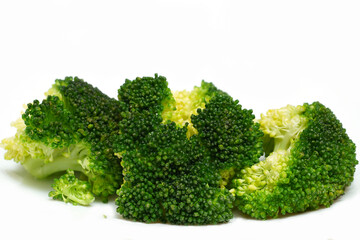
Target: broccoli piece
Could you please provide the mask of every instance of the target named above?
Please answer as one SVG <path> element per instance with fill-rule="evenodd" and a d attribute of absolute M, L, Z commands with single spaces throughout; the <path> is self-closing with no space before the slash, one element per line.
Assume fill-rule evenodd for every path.
<path fill-rule="evenodd" d="M 206 82 L 203 80 L 200 87 L 196 86 L 194 88 L 192 91 L 185 91 L 187 90 L 179 91 L 173 91 L 172 93 L 175 100 L 175 107 L 166 109 L 162 114 L 163 124 L 170 120 L 170 121 L 174 122 L 181 127 L 188 123 L 188 127 L 187 136 L 189 139 L 193 134 L 198 134 L 197 129 L 193 125 L 191 119 L 191 115 L 198 115 L 198 109 L 204 109 L 206 103 L 210 101 L 212 97 L 220 93 L 226 94 L 218 89 L 211 83 Z"/>
<path fill-rule="evenodd" d="M 199 133 L 200 142 L 206 149 L 212 159 L 218 163 L 220 171 L 222 177 L 221 186 L 227 186 L 233 177 L 237 176 L 242 169 L 259 162 L 259 157 L 263 154 L 262 145 L 262 140 L 263 134 L 258 123 L 254 123 L 254 116 L 252 110 L 243 109 L 238 100 L 234 100 L 227 94 L 220 93 L 211 99 L 204 109 L 197 109 L 198 115 L 191 115 L 192 123 Z"/>
<path fill-rule="evenodd" d="M 316 209 L 322 206 L 329 207 L 340 195 L 344 194 L 344 190 L 353 180 L 355 167 L 358 162 L 355 155 L 355 145 L 349 137 L 342 125 L 331 110 L 318 102 L 295 107 L 289 105 L 283 108 L 268 111 L 266 116 L 262 115 L 260 121 L 261 129 L 265 133 L 264 142 L 264 150 L 267 156 L 265 160 L 242 170 L 242 176 L 234 181 L 234 187 L 231 191 L 236 195 L 235 205 L 244 213 L 259 219 L 276 218 L 280 214 L 300 212 Z"/>
<path fill-rule="evenodd" d="M 226 222 L 232 218 L 232 204 L 235 198 L 225 186 L 229 180 L 234 176 L 229 173 L 243 167 L 253 165 L 262 153 L 261 132 L 258 124 L 253 121 L 254 117 L 251 111 L 243 109 L 240 105 L 224 92 L 217 90 L 213 84 L 203 82 L 201 86 L 194 89 L 194 93 L 185 94 L 183 101 L 179 100 L 179 94 L 175 99 L 167 86 L 166 78 L 155 75 L 155 78 L 146 77 L 138 78 L 133 81 L 128 80 L 119 90 L 119 98 L 129 109 L 120 123 L 120 133 L 115 141 L 114 147 L 122 158 L 124 182 L 118 191 L 117 210 L 124 218 L 145 222 L 162 222 L 176 224 L 212 224 Z M 250 150 L 250 145 L 257 150 Z M 194 131 L 189 129 L 191 123 Z M 182 108 L 176 109 L 182 104 Z"/>
<path fill-rule="evenodd" d="M 124 111 L 121 113 L 122 119 L 119 123 L 120 134 L 113 136 L 112 140 L 114 144 L 115 153 L 120 159 L 125 151 L 135 149 L 136 145 L 141 143 L 146 135 L 153 130 L 157 126 L 161 124 L 162 120 L 162 113 L 170 112 L 175 109 L 175 101 L 169 88 L 166 78 L 156 74 L 155 78 L 149 77 L 137 78 L 132 81 L 126 78 L 125 82 L 118 91 L 118 97 L 121 107 Z"/>
<path fill-rule="evenodd" d="M 214 165 L 200 144 L 196 143 L 196 138 L 186 139 L 187 127 L 177 128 L 174 122 L 165 125 L 161 125 L 145 137 L 143 144 L 138 145 L 138 149 L 126 152 L 123 156 L 124 178 L 124 183 L 118 192 L 119 196 L 115 203 L 119 206 L 117 210 L 125 218 L 146 222 L 169 222 L 175 224 L 202 224 L 224 222 L 228 221 L 232 216 L 231 212 L 233 197 L 228 190 L 219 188 L 219 175 L 213 174 L 216 170 Z"/>
<path fill-rule="evenodd" d="M 15 136 L 2 140 L 2 145 L 6 150 L 5 159 L 21 163 L 30 174 L 37 178 L 44 178 L 58 172 L 64 172 L 68 169 L 81 172 L 88 177 L 92 193 L 106 201 L 108 196 L 115 193 L 122 181 L 120 159 L 114 155 L 111 140 L 111 136 L 118 133 L 118 123 L 121 118 L 121 104 L 116 100 L 108 97 L 98 89 L 78 78 L 67 77 L 63 80 L 56 80 L 50 90 L 46 93 L 47 97 L 41 102 L 36 100 L 28 104 L 25 112 L 20 119 L 13 124 L 17 129 Z"/>
<path fill-rule="evenodd" d="M 64 201 L 66 203 L 70 202 L 74 205 L 78 205 L 78 204 L 86 206 L 91 204 L 95 199 L 95 198 L 91 191 L 91 186 L 89 182 L 80 180 L 76 177 L 73 170 L 67 170 L 66 174 L 62 175 L 59 179 L 54 179 L 54 182 L 52 186 L 54 190 L 49 193 L 49 197 L 51 197 L 56 200 Z"/>

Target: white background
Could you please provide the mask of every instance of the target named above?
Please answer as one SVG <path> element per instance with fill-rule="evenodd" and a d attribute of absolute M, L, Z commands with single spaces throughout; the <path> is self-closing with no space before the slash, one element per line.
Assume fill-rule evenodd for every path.
<path fill-rule="evenodd" d="M 8 1 L 0 0 L 0 101 L 2 114 L 0 120 L 0 139 L 10 136 L 16 131 L 10 127 L 10 122 L 19 118 L 23 103 L 43 98 L 43 94 L 57 78 L 68 76 L 79 76 L 113 97 L 117 97 L 117 90 L 126 78 L 133 79 L 138 76 L 151 76 L 155 73 L 166 76 L 173 90 L 190 89 L 202 80 L 210 81 L 239 100 L 245 108 L 252 108 L 257 117 L 268 109 L 281 107 L 290 104 L 297 105 L 317 100 L 330 107 L 341 121 L 352 139 L 360 147 L 360 102 L 358 82 L 360 78 L 360 4 L 356 1 L 168 1 L 88 1 Z M 32 178 L 18 165 L 11 161 L 5 161 L 0 156 L 0 239 L 140 239 L 332 239 L 359 239 L 360 187 L 359 171 L 355 175 L 355 180 L 343 196 L 328 208 L 273 220 L 262 221 L 246 218 L 237 214 L 229 223 L 215 226 L 176 226 L 161 224 L 144 224 L 123 220 L 116 212 L 113 198 L 107 205 L 97 201 L 90 207 L 77 207 L 49 199 L 46 194 L 50 191 L 51 180 L 37 180 Z"/>

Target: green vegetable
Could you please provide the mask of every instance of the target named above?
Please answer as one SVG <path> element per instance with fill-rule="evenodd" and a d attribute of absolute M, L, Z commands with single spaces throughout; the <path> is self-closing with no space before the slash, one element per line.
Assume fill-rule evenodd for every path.
<path fill-rule="evenodd" d="M 200 87 L 195 86 L 192 91 L 185 91 L 187 90 L 179 91 L 173 91 L 172 94 L 176 103 L 172 103 L 173 107 L 168 109 L 164 109 L 163 114 L 162 112 L 163 124 L 170 120 L 174 122 L 179 126 L 185 126 L 186 123 L 188 123 L 188 127 L 187 136 L 189 139 L 193 134 L 198 134 L 197 129 L 193 125 L 191 119 L 192 115 L 198 115 L 198 109 L 204 109 L 206 103 L 210 101 L 210 99 L 221 92 L 220 90 L 216 88 L 213 84 L 202 81 Z"/>
<path fill-rule="evenodd" d="M 318 102 L 295 107 L 290 105 L 280 109 L 270 110 L 257 121 L 251 109 L 244 109 L 239 102 L 210 83 L 203 81 L 191 91 L 170 91 L 166 77 L 156 75 L 127 81 L 118 89 L 118 100 L 110 98 L 94 87 L 81 79 L 69 77 L 56 81 L 46 94 L 46 99 L 29 103 L 21 118 L 12 124 L 18 129 L 15 136 L 2 140 L 1 145 L 6 150 L 5 158 L 20 163 L 32 175 L 37 178 L 53 177 L 55 173 L 65 173 L 54 181 L 49 197 L 76 205 L 89 205 L 99 196 L 105 203 L 109 196 L 116 193 L 117 212 L 127 219 L 144 222 L 160 222 L 185 225 L 214 224 L 228 222 L 233 216 L 232 208 L 236 206 L 243 213 L 258 219 L 277 218 L 280 214 L 295 213 L 330 206 L 353 181 L 356 164 L 355 145 L 347 134 L 341 123 L 330 109 Z M 259 160 L 263 155 L 265 160 Z"/>
<path fill-rule="evenodd" d="M 51 197 L 54 199 L 66 202 L 66 203 L 70 202 L 74 205 L 80 204 L 86 206 L 93 202 L 95 198 L 91 191 L 91 186 L 89 182 L 80 180 L 76 177 L 74 171 L 70 170 L 67 170 L 66 174 L 62 175 L 59 179 L 55 179 L 52 186 L 54 190 L 49 193 L 49 197 Z"/>
<path fill-rule="evenodd" d="M 88 181 L 92 194 L 101 197 L 104 201 L 119 188 L 122 180 L 120 161 L 114 154 L 110 140 L 111 136 L 118 133 L 118 123 L 121 118 L 121 106 L 117 100 L 109 98 L 98 89 L 78 78 L 67 77 L 63 80 L 57 80 L 50 90 L 46 93 L 47 97 L 41 102 L 36 100 L 28 104 L 25 112 L 20 119 L 13 124 L 17 129 L 15 136 L 3 140 L 2 145 L 6 150 L 5 159 L 11 159 L 22 164 L 27 171 L 36 178 L 44 178 L 59 172 L 64 172 L 68 169 L 81 172 L 88 177 Z M 68 179 L 68 175 L 55 183 L 57 192 L 66 198 L 71 199 L 66 191 L 68 183 L 63 180 Z M 88 201 L 86 194 L 84 199 L 71 200 L 80 204 L 84 201 Z M 72 187 L 72 195 L 76 195 Z M 81 192 L 77 196 L 81 198 Z"/>
<path fill-rule="evenodd" d="M 138 78 L 133 81 L 128 80 L 119 90 L 119 98 L 127 107 L 128 111 L 120 123 L 120 129 L 121 133 L 114 142 L 114 146 L 122 160 L 124 183 L 118 191 L 117 210 L 125 218 L 146 222 L 167 222 L 175 224 L 212 224 L 230 221 L 232 217 L 232 203 L 234 198 L 225 186 L 238 170 L 256 163 L 262 153 L 261 134 L 258 123 L 254 123 L 254 116 L 251 110 L 242 109 L 241 105 L 225 93 L 217 89 L 213 84 L 203 82 L 201 87 L 196 87 L 193 92 L 184 94 L 183 102 L 179 98 L 179 94 L 174 98 L 164 77 L 155 75 L 155 78 L 148 77 Z M 178 109 L 179 102 L 184 105 Z"/>
<path fill-rule="evenodd" d="M 355 145 L 349 137 L 342 125 L 331 110 L 318 102 L 295 107 L 289 105 L 283 108 L 269 111 L 266 116 L 262 115 L 259 121 L 261 128 L 265 134 L 264 141 L 264 151 L 268 155 L 265 160 L 243 170 L 240 178 L 234 180 L 234 187 L 232 191 L 236 197 L 236 206 L 244 213 L 259 219 L 274 218 L 281 214 L 300 212 L 313 209 L 317 209 L 322 206 L 329 207 L 337 197 L 343 194 L 345 189 L 353 180 L 355 167 L 358 162 L 355 155 Z"/>

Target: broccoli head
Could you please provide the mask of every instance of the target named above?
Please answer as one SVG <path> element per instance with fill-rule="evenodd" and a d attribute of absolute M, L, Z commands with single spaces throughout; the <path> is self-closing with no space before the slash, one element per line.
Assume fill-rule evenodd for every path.
<path fill-rule="evenodd" d="M 254 122 L 254 116 L 251 109 L 243 109 L 238 100 L 233 100 L 233 98 L 226 94 L 220 93 L 215 96 L 206 104 L 204 109 L 197 109 L 197 115 L 192 115 L 191 119 L 194 126 L 198 132 L 198 136 L 202 145 L 210 155 L 211 159 L 216 162 L 219 167 L 222 178 L 221 186 L 227 186 L 231 179 L 236 176 L 244 168 L 259 162 L 259 157 L 263 154 L 262 145 L 262 138 L 263 134 L 260 129 L 259 124 Z"/>
<path fill-rule="evenodd" d="M 6 150 L 5 159 L 11 159 L 22 164 L 30 174 L 38 178 L 43 178 L 58 172 L 64 172 L 68 169 L 81 172 L 88 177 L 92 193 L 106 201 L 108 196 L 115 193 L 122 181 L 120 161 L 114 154 L 110 139 L 113 134 L 118 134 L 118 123 L 121 118 L 121 106 L 117 100 L 108 97 L 98 89 L 78 78 L 67 77 L 63 80 L 56 80 L 50 90 L 46 93 L 47 97 L 41 102 L 36 100 L 28 104 L 23 116 L 13 124 L 17 129 L 15 136 L 3 140 L 2 145 Z"/>
<path fill-rule="evenodd" d="M 267 156 L 265 160 L 242 170 L 242 176 L 234 181 L 234 187 L 231 191 L 235 194 L 237 207 L 244 213 L 259 219 L 274 218 L 281 214 L 300 212 L 313 209 L 317 209 L 322 206 L 329 207 L 337 197 L 343 194 L 345 189 L 353 180 L 355 167 L 358 162 L 355 155 L 355 145 L 349 137 L 342 125 L 331 110 L 318 102 L 295 107 L 289 105 L 283 108 L 268 111 L 267 115 L 262 115 L 259 122 L 264 133 L 264 151 Z"/>
<path fill-rule="evenodd" d="M 165 125 L 161 125 L 145 137 L 144 141 L 136 149 L 127 152 L 123 155 L 124 183 L 118 192 L 119 196 L 116 202 L 118 206 L 118 212 L 127 218 L 145 222 L 169 222 L 175 224 L 201 224 L 223 222 L 228 221 L 232 216 L 231 210 L 233 197 L 228 190 L 218 188 L 219 176 L 213 174 L 216 170 L 203 148 L 193 139 L 189 140 L 186 136 L 187 127 L 178 128 L 173 122 Z"/>
<path fill-rule="evenodd" d="M 122 157 L 124 183 L 118 191 L 119 196 L 116 201 L 118 207 L 117 211 L 125 218 L 146 222 L 166 222 L 176 224 L 211 224 L 225 222 L 232 218 L 232 205 L 234 197 L 225 186 L 236 170 L 254 164 L 262 153 L 261 134 L 258 123 L 254 123 L 254 117 L 251 111 L 244 109 L 227 94 L 217 89 L 213 84 L 203 82 L 201 86 L 195 88 L 194 92 L 186 93 L 183 99 L 179 99 L 180 94 L 174 97 L 169 89 L 165 78 L 155 74 L 155 78 L 145 77 L 126 82 L 119 90 L 119 99 L 127 105 L 128 111 L 120 123 L 120 134 L 115 142 L 114 147 Z M 137 92 L 127 90 L 132 84 L 136 85 Z M 152 103 L 144 106 L 147 98 L 152 99 Z M 250 144 L 255 150 L 250 150 Z M 130 96 L 127 92 L 135 94 Z"/>

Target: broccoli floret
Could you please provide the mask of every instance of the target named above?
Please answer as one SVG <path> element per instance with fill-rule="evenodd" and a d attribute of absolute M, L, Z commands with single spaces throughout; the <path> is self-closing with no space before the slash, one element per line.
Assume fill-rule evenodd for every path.
<path fill-rule="evenodd" d="M 14 125 L 17 129 L 15 136 L 2 140 L 2 145 L 6 150 L 5 159 L 11 159 L 22 164 L 30 174 L 38 178 L 43 178 L 58 172 L 63 172 L 69 169 L 81 172 L 86 175 L 91 186 L 92 193 L 106 201 L 108 196 L 115 193 L 122 181 L 120 159 L 114 155 L 111 140 L 111 136 L 118 133 L 118 123 L 121 118 L 121 104 L 116 100 L 108 97 L 98 89 L 78 78 L 67 77 L 63 80 L 57 80 L 50 90 L 46 93 L 47 97 L 41 102 L 36 100 L 29 104 L 24 114 Z"/>
<path fill-rule="evenodd" d="M 146 135 L 155 129 L 163 120 L 162 115 L 175 110 L 175 101 L 172 95 L 171 91 L 168 87 L 168 83 L 165 77 L 156 74 L 154 78 L 150 77 L 137 78 L 132 81 L 126 78 L 125 82 L 118 91 L 118 96 L 121 106 L 124 110 L 121 114 L 123 118 L 119 123 L 120 133 L 112 139 L 117 156 L 121 157 L 123 152 L 136 148 L 136 145 L 141 143 Z"/>
<path fill-rule="evenodd" d="M 176 224 L 211 224 L 225 222 L 232 218 L 232 203 L 234 198 L 230 192 L 225 186 L 232 176 L 230 173 L 245 166 L 249 166 L 257 161 L 262 152 L 261 138 L 262 134 L 257 123 L 253 123 L 254 117 L 250 111 L 243 109 L 238 103 L 225 93 L 217 89 L 210 83 L 203 82 L 201 87 L 195 88 L 199 95 L 192 93 L 187 94 L 183 102 L 189 102 L 179 109 L 183 113 L 177 113 L 177 104 L 167 86 L 166 79 L 155 74 L 155 78 L 138 78 L 133 81 L 128 81 L 119 89 L 119 98 L 127 104 L 129 111 L 119 125 L 121 132 L 114 147 L 122 157 L 124 183 L 118 191 L 119 196 L 116 201 L 118 207 L 117 211 L 125 218 L 146 222 L 166 222 Z M 137 91 L 135 95 L 124 94 L 132 91 L 127 91 L 134 84 Z M 152 104 L 144 105 L 145 99 L 153 99 Z M 191 122 L 195 130 L 189 135 L 189 126 Z M 250 144 L 257 150 L 246 153 L 250 148 Z M 196 103 L 190 100 L 195 99 Z M 192 94 L 192 98 L 187 97 Z M 176 101 L 180 101 L 178 96 Z M 213 141 L 214 145 L 209 143 Z"/>
<path fill-rule="evenodd" d="M 51 197 L 54 199 L 63 201 L 67 203 L 71 203 L 74 205 L 78 205 L 78 204 L 86 206 L 91 204 L 95 199 L 94 195 L 91 191 L 91 186 L 89 182 L 80 180 L 76 177 L 74 171 L 69 169 L 67 172 L 58 179 L 54 179 L 54 182 L 52 186 L 54 190 L 49 193 L 49 197 Z"/>
<path fill-rule="evenodd" d="M 202 147 L 197 143 L 195 137 L 189 140 L 186 136 L 187 127 L 177 128 L 174 122 L 158 127 L 144 138 L 143 143 L 136 149 L 127 152 L 123 155 L 124 183 L 118 192 L 119 197 L 116 201 L 118 207 L 117 211 L 125 218 L 146 222 L 169 222 L 175 224 L 203 224 L 225 222 L 232 217 L 232 205 L 233 197 L 228 190 L 219 188 L 219 175 L 214 174 L 215 166 Z"/>
<path fill-rule="evenodd" d="M 295 107 L 289 105 L 283 108 L 269 111 L 266 116 L 262 115 L 260 120 L 261 128 L 265 132 L 264 150 L 268 158 L 242 171 L 242 176 L 234 181 L 234 187 L 231 191 L 236 195 L 236 205 L 244 213 L 259 219 L 274 218 L 281 214 L 300 212 L 308 210 L 317 209 L 322 206 L 329 207 L 340 195 L 344 194 L 344 190 L 353 180 L 355 167 L 358 162 L 355 155 L 355 145 L 349 137 L 342 125 L 331 110 L 318 102 Z"/>
<path fill-rule="evenodd" d="M 211 158 L 218 163 L 222 178 L 221 186 L 227 186 L 230 180 L 240 172 L 244 168 L 259 162 L 259 158 L 262 154 L 262 139 L 263 133 L 261 132 L 259 124 L 254 122 L 255 117 L 251 110 L 243 109 L 238 100 L 234 100 L 229 95 L 220 93 L 213 97 L 203 110 L 198 109 L 198 115 L 191 115 L 192 123 L 199 133 L 198 135 L 202 144 L 210 154 Z"/>
<path fill-rule="evenodd" d="M 196 85 L 192 91 L 185 91 L 187 90 L 179 91 L 173 91 L 172 93 L 175 100 L 175 107 L 164 110 L 162 114 L 163 124 L 170 120 L 170 121 L 174 122 L 180 126 L 185 126 L 186 123 L 188 123 L 188 127 L 187 136 L 189 138 L 193 135 L 198 133 L 196 129 L 193 125 L 191 119 L 191 115 L 198 115 L 198 109 L 205 109 L 205 104 L 211 100 L 211 98 L 220 93 L 226 94 L 218 89 L 211 83 L 206 82 L 203 80 L 200 87 L 197 86 Z"/>

